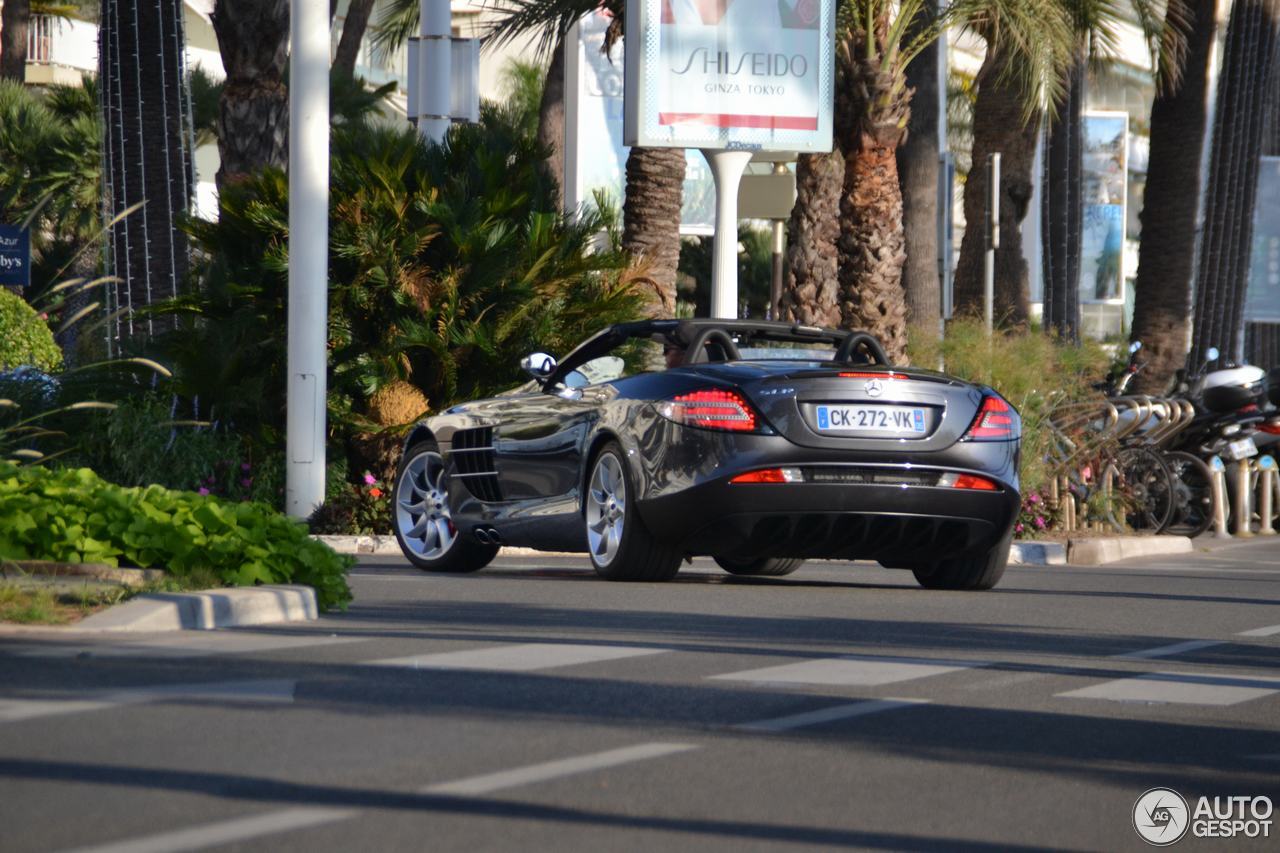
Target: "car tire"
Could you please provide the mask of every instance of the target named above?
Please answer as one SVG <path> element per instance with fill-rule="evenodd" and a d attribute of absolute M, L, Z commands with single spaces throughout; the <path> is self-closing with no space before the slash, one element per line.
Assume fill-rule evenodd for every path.
<path fill-rule="evenodd" d="M 477 571 L 493 560 L 500 546 L 481 543 L 464 536 L 453 524 L 449 511 L 448 483 L 444 475 L 445 464 L 437 446 L 431 442 L 419 442 L 405 451 L 398 470 L 392 497 L 392 526 L 401 549 L 407 559 L 415 566 L 426 571 L 460 573 Z"/>
<path fill-rule="evenodd" d="M 984 554 L 974 557 L 943 560 L 936 563 L 917 565 L 911 569 L 917 581 L 925 589 L 978 591 L 991 589 L 999 582 L 1007 566 L 1012 540 L 1012 528 L 996 547 Z"/>
<path fill-rule="evenodd" d="M 588 552 L 594 569 L 601 578 L 619 581 L 668 581 L 677 574 L 681 563 L 681 554 L 673 548 L 655 539 L 645 526 L 637 510 L 634 499 L 636 492 L 621 447 L 615 442 L 608 442 L 592 459 L 583 500 L 583 511 L 588 543 Z"/>
<path fill-rule="evenodd" d="M 772 558 L 738 559 L 719 557 L 715 557 L 715 562 L 723 569 L 731 574 L 739 576 L 783 576 L 791 574 L 799 568 L 805 561 L 797 558 Z"/>

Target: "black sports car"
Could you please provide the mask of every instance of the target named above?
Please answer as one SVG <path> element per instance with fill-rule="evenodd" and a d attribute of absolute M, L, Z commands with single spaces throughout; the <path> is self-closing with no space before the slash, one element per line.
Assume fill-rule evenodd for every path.
<path fill-rule="evenodd" d="M 649 321 L 614 325 L 588 339 L 561 361 L 540 352 L 523 360 L 534 381 L 503 395 L 456 406 L 415 426 L 407 440 L 394 492 L 394 528 L 407 559 L 424 569 L 467 573 L 484 567 L 503 544 L 588 553 L 597 572 L 607 579 L 659 581 L 673 578 L 685 557 L 709 554 L 725 570 L 738 575 L 785 575 L 807 558 L 873 559 L 888 567 L 910 569 L 925 588 L 990 589 L 1004 572 L 1019 504 L 1020 419 L 1011 405 L 993 390 L 924 369 L 891 367 L 878 340 L 867 334 L 768 322 L 702 319 Z"/>

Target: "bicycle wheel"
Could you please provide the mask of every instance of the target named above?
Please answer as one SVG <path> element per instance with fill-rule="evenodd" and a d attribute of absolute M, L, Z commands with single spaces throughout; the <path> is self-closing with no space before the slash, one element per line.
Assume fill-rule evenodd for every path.
<path fill-rule="evenodd" d="M 1115 456 L 1115 465 L 1118 476 L 1113 487 L 1113 497 L 1119 501 L 1118 509 L 1129 528 L 1135 531 L 1159 532 L 1168 523 L 1174 507 L 1174 480 L 1169 468 L 1158 454 L 1146 448 L 1125 448 Z"/>
<path fill-rule="evenodd" d="M 1165 453 L 1164 458 L 1174 478 L 1174 510 L 1163 532 L 1183 536 L 1194 537 L 1203 533 L 1213 524 L 1214 510 L 1211 481 L 1212 474 L 1207 463 L 1184 450 Z"/>

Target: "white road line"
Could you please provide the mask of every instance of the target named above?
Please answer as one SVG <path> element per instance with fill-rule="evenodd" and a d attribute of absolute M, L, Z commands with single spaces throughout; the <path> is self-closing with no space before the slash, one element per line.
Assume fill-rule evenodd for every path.
<path fill-rule="evenodd" d="M 355 810 L 324 808 L 294 808 L 243 818 L 233 819 L 175 831 L 121 841 L 99 846 L 78 848 L 65 853 L 175 853 L 250 840 L 262 836 L 327 824 L 355 816 Z"/>
<path fill-rule="evenodd" d="M 169 700 L 277 702 L 292 702 L 297 682 L 293 680 L 255 680 L 140 688 L 118 691 L 98 691 L 72 699 L 0 699 L 0 723 L 8 723 L 45 717 L 101 710 L 122 706 Z"/>
<path fill-rule="evenodd" d="M 522 672 L 666 653 L 668 649 L 557 643 L 530 643 L 526 644 L 509 644 L 486 648 L 367 661 L 362 665 L 401 667 L 420 669 L 451 669 Z"/>
<path fill-rule="evenodd" d="M 1248 759 L 1259 761 L 1280 762 L 1280 754 L 1257 754 L 1253 755 L 1244 756 Z"/>
<path fill-rule="evenodd" d="M 1204 640 L 1193 640 L 1174 644 L 1111 656 L 1115 659 L 1139 660 L 1173 656 L 1186 652 L 1203 649 L 1224 644 L 1224 641 Z"/>
<path fill-rule="evenodd" d="M 1156 672 L 1129 678 L 1119 679 L 1055 695 L 1063 697 L 1131 702 L 1143 702 L 1213 706 L 1228 706 L 1268 696 L 1280 692 L 1280 678 L 1249 676 L 1231 676 L 1214 673 Z"/>
<path fill-rule="evenodd" d="M 1275 625 L 1239 632 L 1236 636 L 1251 637 L 1267 637 L 1280 634 L 1280 625 Z"/>
<path fill-rule="evenodd" d="M 872 700 L 842 705 L 770 719 L 761 720 L 732 726 L 735 730 L 759 732 L 779 732 L 882 712 L 928 704 L 928 700 L 910 699 L 885 699 L 883 700 Z"/>
<path fill-rule="evenodd" d="M 478 795 L 491 793 L 505 789 L 635 762 L 698 749 L 697 745 L 672 743 L 649 743 L 592 754 L 526 766 L 520 768 L 467 778 L 424 788 L 422 794 Z"/>
<path fill-rule="evenodd" d="M 712 676 L 712 680 L 747 681 L 768 684 L 794 684 L 858 686 L 876 686 L 943 674 L 986 665 L 981 662 L 937 662 L 917 659 L 850 656 L 838 658 L 820 659 Z"/>

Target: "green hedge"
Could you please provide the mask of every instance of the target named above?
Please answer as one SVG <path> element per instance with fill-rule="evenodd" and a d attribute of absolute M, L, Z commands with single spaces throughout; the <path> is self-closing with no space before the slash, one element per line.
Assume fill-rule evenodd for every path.
<path fill-rule="evenodd" d="M 46 322 L 21 297 L 0 286 L 0 371 L 27 365 L 33 366 L 45 372 L 56 370 L 62 365 L 62 354 Z"/>
<path fill-rule="evenodd" d="M 88 469 L 49 469 L 37 466 L 20 468 L 0 461 L 0 558 L 102 563 L 162 568 L 179 577 L 201 568 L 212 572 L 228 585 L 294 583 L 314 586 L 321 609 L 342 608 L 352 599 L 345 575 L 355 561 L 308 537 L 305 527 L 262 503 L 235 503 L 155 486 L 128 489 L 105 482 Z"/>

